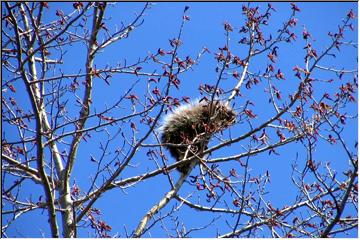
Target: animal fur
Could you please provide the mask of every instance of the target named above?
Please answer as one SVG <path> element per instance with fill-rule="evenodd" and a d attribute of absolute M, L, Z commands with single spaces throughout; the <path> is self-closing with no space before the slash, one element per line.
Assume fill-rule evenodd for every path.
<path fill-rule="evenodd" d="M 184 144 L 184 146 L 175 146 L 165 145 L 165 146 L 173 157 L 178 161 L 197 155 L 201 158 L 203 155 L 202 153 L 206 148 L 212 134 L 220 131 L 228 127 L 235 122 L 236 114 L 230 107 L 219 101 L 203 101 L 195 103 L 191 103 L 180 107 L 170 114 L 164 119 L 164 123 L 161 129 L 162 131 L 161 139 L 162 143 L 180 144 Z M 177 169 L 182 173 L 187 173 L 190 163 L 181 165 Z"/>

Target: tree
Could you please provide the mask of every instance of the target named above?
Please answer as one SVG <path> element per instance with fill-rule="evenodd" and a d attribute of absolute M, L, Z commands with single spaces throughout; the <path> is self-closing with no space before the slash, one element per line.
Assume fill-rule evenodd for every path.
<path fill-rule="evenodd" d="M 4 1 L 2 20 L 2 218 L 2 236 L 19 236 L 24 229 L 18 229 L 22 219 L 29 215 L 37 219 L 37 224 L 25 223 L 46 237 L 116 236 L 127 237 L 184 237 L 195 236 L 218 237 L 314 237 L 357 236 L 358 169 L 356 129 L 357 125 L 356 95 L 357 91 L 356 38 L 357 29 L 354 12 L 350 7 L 345 17 L 324 36 L 310 30 L 312 26 L 299 26 L 298 17 L 302 10 L 295 4 L 248 4 L 237 3 L 236 13 L 242 13 L 242 22 L 224 22 L 218 40 L 223 43 L 216 48 L 202 47 L 193 54 L 186 53 L 186 47 L 195 50 L 185 33 L 192 23 L 191 11 L 197 4 L 178 4 L 177 12 L 182 14 L 176 36 L 169 39 L 169 44 L 157 44 L 154 35 L 137 39 L 153 9 L 167 7 L 162 5 L 127 3 L 127 7 L 139 7 L 134 16 L 114 3 L 98 2 L 53 3 L 41 2 L 14 3 Z M 228 129 L 213 136 L 202 158 L 197 161 L 194 156 L 175 163 L 164 148 L 159 131 L 163 117 L 182 105 L 197 98 L 219 99 L 231 105 L 237 113 L 236 123 Z M 127 53 L 137 53 L 137 49 L 126 49 L 133 40 L 139 48 L 155 43 L 158 47 L 138 56 L 122 54 L 121 49 Z M 192 162 L 193 171 L 179 177 L 176 167 L 185 162 Z M 209 75 L 200 80 L 190 80 L 203 65 Z M 118 20 L 119 11 L 128 20 Z"/>

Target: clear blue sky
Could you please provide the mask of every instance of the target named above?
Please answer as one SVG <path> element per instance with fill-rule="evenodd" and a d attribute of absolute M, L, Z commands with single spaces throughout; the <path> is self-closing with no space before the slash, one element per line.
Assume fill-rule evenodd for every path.
<path fill-rule="evenodd" d="M 194 59 L 205 45 L 212 53 L 204 55 L 199 65 L 180 77 L 182 83 L 181 90 L 172 92 L 175 97 L 189 96 L 193 99 L 200 97 L 198 87 L 200 83 L 214 84 L 217 77 L 215 70 L 216 64 L 213 54 L 225 43 L 223 23 L 228 21 L 236 29 L 231 37 L 231 44 L 240 56 L 247 51 L 236 46 L 239 39 L 238 28 L 244 21 L 241 11 L 242 3 L 159 3 L 154 4 L 146 13 L 144 23 L 131 34 L 129 38 L 112 45 L 99 55 L 95 62 L 98 69 L 121 62 L 125 59 L 130 63 L 150 53 L 156 53 L 158 48 L 170 49 L 168 40 L 174 38 L 177 34 L 184 6 L 190 6 L 188 13 L 191 19 L 184 27 L 183 44 L 180 50 L 180 56 L 191 55 Z M 329 31 L 335 31 L 351 8 L 357 13 L 357 3 L 325 3 L 314 2 L 310 3 L 296 3 L 302 11 L 297 14 L 298 23 L 295 31 L 299 40 L 292 44 L 280 44 L 278 66 L 288 78 L 283 84 L 277 86 L 285 96 L 294 92 L 298 82 L 294 79 L 292 70 L 295 65 L 303 66 L 304 42 L 301 38 L 303 26 L 307 28 L 315 40 L 313 45 L 320 53 L 330 41 L 327 35 Z M 118 234 L 124 238 L 124 225 L 129 233 L 135 228 L 144 215 L 170 188 L 166 176 L 161 175 L 124 190 L 115 189 L 105 194 L 94 206 L 102 211 L 102 218 L 113 228 L 111 235 Z M 291 144 L 277 150 L 280 156 L 264 153 L 250 159 L 250 166 L 254 177 L 268 170 L 271 176 L 271 180 L 266 197 L 276 208 L 292 204 L 296 190 L 290 181 L 291 165 L 298 155 L 298 164 L 304 164 L 305 153 L 300 144 Z M 89 160 L 90 156 L 99 157 L 99 141 L 103 140 L 104 134 L 93 135 L 91 142 L 82 142 L 79 149 L 77 161 L 74 168 L 73 179 L 85 192 L 90 181 L 89 176 L 93 175 L 96 168 Z M 99 110 L 112 103 L 127 90 L 136 77 L 128 75 L 117 75 L 111 81 L 111 88 L 98 78 L 94 84 L 94 93 L 93 100 L 95 108 Z M 38 210 L 20 217 L 7 232 L 9 237 L 39 237 L 42 231 L 49 237 L 49 228 L 47 222 L 47 212 Z M 125 24 L 130 22 L 135 13 L 141 9 L 144 3 L 117 3 L 107 7 L 107 25 L 111 30 L 120 25 L 122 20 Z M 256 126 L 274 113 L 263 88 L 259 87 L 250 90 L 242 89 L 243 99 L 251 99 L 255 104 L 253 111 L 261 117 L 253 121 Z M 340 174 L 347 166 L 347 161 L 339 147 L 320 142 L 315 157 L 324 162 L 329 161 Z M 75 73 L 84 68 L 86 47 L 82 44 L 76 44 L 65 54 L 64 63 L 60 68 L 64 72 Z M 200 227 L 212 220 L 212 215 L 195 211 L 183 206 L 175 215 L 189 227 Z M 345 48 L 340 55 L 323 65 L 343 67 L 350 69 L 357 69 L 357 49 Z M 290 14 L 290 3 L 272 3 L 277 10 L 273 13 L 266 32 L 271 32 L 279 28 Z M 132 164 L 140 166 L 124 173 L 124 178 L 145 172 L 147 168 L 154 169 L 155 165 L 146 159 L 146 149 L 138 152 Z M 206 231 L 193 232 L 192 237 L 206 237 L 215 236 L 217 228 L 222 233 L 229 231 L 224 219 L 235 220 L 224 216 Z M 56 9 L 62 9 L 65 13 L 72 10 L 72 3 L 50 3 L 50 8 L 44 17 L 47 21 L 54 19 Z M 350 145 L 354 145 L 357 138 L 357 120 L 349 120 L 349 127 L 344 133 Z M 264 69 L 268 60 L 264 54 L 251 63 L 249 70 L 253 72 Z M 224 156 L 241 152 L 241 145 L 236 145 L 219 150 L 214 156 Z M 26 187 L 27 193 L 32 193 L 32 199 L 36 199 L 43 194 L 42 188 L 30 184 Z M 152 237 L 166 237 L 159 225 L 151 230 Z M 346 38 L 357 43 L 357 21 L 354 21 L 356 31 L 347 33 Z M 79 228 L 79 237 L 86 237 L 92 234 L 92 228 L 83 229 Z M 194 187 L 184 186 L 180 193 L 183 197 L 194 191 Z M 232 136 L 239 136 L 246 131 L 238 127 L 231 129 Z M 140 84 L 134 90 L 141 98 L 146 85 Z M 335 78 L 330 74 L 319 72 L 317 76 L 322 79 Z M 25 95 L 17 100 L 19 104 L 27 105 L 28 99 Z M 349 112 L 356 113 L 357 103 L 349 107 Z M 165 209 L 164 213 L 176 204 L 174 200 Z M 150 64 L 144 66 L 143 70 L 151 70 L 154 66 Z M 224 88 L 233 86 L 233 82 L 225 82 Z M 251 3 L 265 8 L 267 3 Z M 237 167 L 233 164 L 227 164 L 224 169 Z M 154 138 L 149 138 L 145 143 L 155 143 Z M 11 134 L 5 125 L 3 130 L 7 135 Z M 339 84 L 334 84 L 334 88 L 330 92 L 335 92 Z M 237 99 L 238 106 L 244 104 L 241 99 Z M 117 111 L 114 117 L 119 117 L 123 112 Z M 113 143 L 114 149 L 122 143 Z M 16 88 L 23 89 L 20 83 Z M 77 114 L 78 109 L 70 110 Z M 352 237 L 357 235 L 355 229 Z M 177 172 L 172 175 L 177 178 Z"/>

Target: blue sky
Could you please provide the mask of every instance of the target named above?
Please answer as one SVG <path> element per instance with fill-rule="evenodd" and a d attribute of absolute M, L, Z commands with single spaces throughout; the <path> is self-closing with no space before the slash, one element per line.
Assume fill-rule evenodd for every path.
<path fill-rule="evenodd" d="M 156 53 L 159 48 L 170 50 L 169 41 L 177 35 L 184 7 L 189 6 L 188 14 L 191 20 L 185 24 L 180 55 L 196 57 L 203 47 L 207 47 L 212 54 L 205 54 L 198 65 L 194 66 L 192 70 L 181 76 L 181 89 L 172 91 L 175 97 L 189 96 L 192 100 L 200 97 L 198 86 L 202 83 L 214 84 L 217 77 L 214 54 L 225 42 L 223 23 L 228 21 L 235 29 L 230 38 L 234 51 L 243 56 L 247 50 L 236 45 L 241 36 L 237 33 L 244 20 L 241 9 L 243 3 L 199 3 L 169 3 L 157 2 L 146 13 L 143 24 L 132 33 L 129 38 L 110 46 L 96 58 L 95 63 L 97 69 L 123 62 L 136 62 L 139 57 L 144 57 L 151 53 Z M 357 13 L 357 3 L 345 2 L 330 3 L 312 2 L 310 3 L 296 3 L 302 11 L 297 14 L 298 23 L 295 32 L 299 39 L 295 43 L 279 44 L 279 60 L 276 66 L 282 70 L 287 78 L 286 82 L 276 85 L 285 97 L 296 90 L 297 83 L 292 70 L 295 65 L 303 66 L 304 48 L 305 42 L 300 38 L 304 26 L 312 35 L 314 48 L 321 52 L 330 41 L 327 35 L 329 31 L 335 31 L 351 8 Z M 94 205 L 102 211 L 101 219 L 105 220 L 112 228 L 111 234 L 124 237 L 124 228 L 129 232 L 135 229 L 139 221 L 144 215 L 170 188 L 166 176 L 162 175 L 145 181 L 127 189 L 114 189 L 106 194 Z M 266 197 L 276 208 L 291 204 L 297 191 L 290 181 L 291 173 L 291 165 L 296 160 L 302 166 L 306 156 L 300 144 L 292 144 L 277 150 L 280 156 L 264 153 L 250 159 L 251 175 L 256 176 L 269 170 L 271 179 Z M 94 111 L 102 109 L 112 103 L 127 91 L 133 82 L 140 79 L 140 83 L 132 90 L 142 97 L 147 85 L 142 83 L 140 78 L 128 75 L 117 75 L 111 79 L 111 87 L 98 78 L 94 83 Z M 89 160 L 91 155 L 99 159 L 99 143 L 107 136 L 102 133 L 92 135 L 91 141 L 81 143 L 72 178 L 85 192 L 96 168 Z M 7 232 L 9 237 L 39 237 L 42 231 L 48 237 L 47 212 L 38 210 L 20 217 Z M 237 107 L 244 104 L 244 99 L 250 99 L 255 103 L 254 112 L 261 116 L 253 121 L 255 126 L 274 114 L 263 87 L 248 89 L 242 88 L 243 99 L 237 99 Z M 123 22 L 126 26 L 145 3 L 125 3 L 109 4 L 107 11 L 107 26 L 113 30 Z M 75 43 L 64 56 L 64 64 L 57 69 L 55 75 L 64 72 L 75 73 L 84 68 L 86 48 L 84 44 Z M 341 173 L 347 166 L 345 155 L 339 148 L 320 141 L 316 155 L 317 159 L 325 162 L 329 161 L 335 170 Z M 173 216 L 190 227 L 201 227 L 210 221 L 214 216 L 184 207 Z M 357 69 L 357 48 L 346 47 L 336 58 L 325 61 L 324 66 L 344 67 L 350 69 Z M 273 13 L 265 33 L 269 33 L 279 28 L 290 15 L 290 3 L 272 3 L 277 11 Z M 146 149 L 139 151 L 132 162 L 136 167 L 124 172 L 123 178 L 142 173 L 149 169 L 155 169 L 155 164 L 147 160 Z M 226 234 L 229 230 L 224 220 L 235 221 L 231 217 L 223 216 L 207 231 L 194 232 L 191 237 L 204 237 L 215 236 L 217 230 Z M 72 10 L 72 3 L 50 3 L 50 8 L 44 18 L 48 20 L 54 19 L 54 12 L 60 8 L 66 13 Z M 357 120 L 352 119 L 344 133 L 350 145 L 354 145 L 357 138 Z M 262 71 L 268 62 L 265 54 L 254 59 L 249 68 L 253 72 Z M 236 144 L 216 152 L 213 157 L 235 154 L 241 152 L 241 145 Z M 27 184 L 23 196 L 31 193 L 34 200 L 42 194 L 42 187 Z M 357 21 L 354 21 L 355 31 L 346 33 L 346 39 L 357 43 Z M 166 237 L 159 225 L 150 230 L 152 237 Z M 239 136 L 248 129 L 237 126 L 231 129 L 232 136 Z M 187 185 L 179 192 L 183 196 L 194 192 L 195 187 Z M 86 237 L 93 233 L 91 228 L 83 229 L 79 228 L 79 236 Z M 331 74 L 318 71 L 317 76 L 322 79 L 336 78 Z M 28 98 L 17 96 L 17 103 L 28 107 Z M 221 87 L 228 88 L 234 85 L 230 75 Z M 159 70 L 157 66 L 149 64 L 142 67 L 144 71 Z M 3 132 L 11 140 L 11 129 L 4 125 Z M 123 110 L 114 112 L 115 118 L 129 110 L 125 105 Z M 165 208 L 164 214 L 177 204 L 174 200 Z M 350 105 L 348 112 L 357 112 L 357 103 Z M 268 4 L 258 2 L 251 5 L 258 5 L 264 10 Z M 226 163 L 222 168 L 230 169 L 237 164 Z M 110 148 L 116 149 L 121 143 L 112 142 Z M 340 83 L 334 83 L 334 89 L 330 88 L 329 92 L 335 92 Z M 77 114 L 79 108 L 69 109 L 70 113 Z M 319 84 L 315 89 L 320 90 L 328 85 Z M 154 138 L 149 138 L 145 143 L 155 143 Z M 17 84 L 18 91 L 24 90 L 23 85 Z M 139 136 L 145 130 L 140 127 Z M 177 179 L 178 174 L 174 172 L 172 176 Z M 116 129 L 112 128 L 110 133 L 115 133 Z M 89 121 L 89 125 L 96 122 Z M 130 127 L 124 124 L 123 128 Z M 354 229 L 353 236 L 357 235 Z M 3 222 L 7 220 L 5 216 Z"/>

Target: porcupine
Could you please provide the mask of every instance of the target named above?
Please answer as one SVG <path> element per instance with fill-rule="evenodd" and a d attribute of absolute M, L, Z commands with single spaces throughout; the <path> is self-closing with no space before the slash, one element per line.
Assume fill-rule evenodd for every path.
<path fill-rule="evenodd" d="M 161 143 L 182 144 L 185 146 L 178 146 L 164 145 L 177 162 L 183 160 L 185 156 L 188 158 L 197 155 L 201 158 L 203 154 L 201 153 L 207 149 L 207 145 L 210 139 L 211 135 L 228 127 L 235 122 L 236 114 L 234 110 L 220 101 L 216 100 L 212 102 L 207 100 L 203 100 L 199 102 L 190 103 L 180 107 L 166 117 L 161 128 L 162 133 L 161 138 Z M 189 170 L 190 163 L 186 163 L 177 167 L 177 170 L 184 174 Z M 190 148 L 187 146 L 191 145 Z"/>

